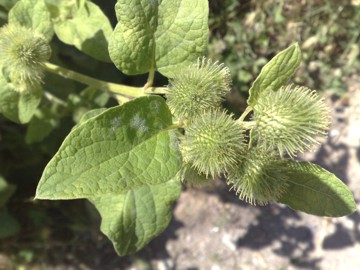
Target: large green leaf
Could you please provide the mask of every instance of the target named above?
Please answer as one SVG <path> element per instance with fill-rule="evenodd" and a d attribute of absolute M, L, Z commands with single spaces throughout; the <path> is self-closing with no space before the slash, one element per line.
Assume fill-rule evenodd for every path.
<path fill-rule="evenodd" d="M 279 200 L 279 202 L 287 205 L 296 210 L 302 211 L 313 215 L 337 217 L 352 214 L 356 209 L 356 207 L 352 193 L 344 183 L 333 174 L 319 166 L 308 162 L 300 162 L 289 160 L 287 166 L 291 170 L 288 172 L 289 180 L 289 190 Z"/>
<path fill-rule="evenodd" d="M 42 88 L 39 86 L 35 88 L 19 92 L 13 89 L 12 89 L 11 85 L 7 83 L 4 79 L 0 77 L 0 111 L 4 116 L 13 121 L 19 123 L 26 123 L 30 121 L 36 110 L 41 100 L 42 96 Z"/>
<path fill-rule="evenodd" d="M 103 196 L 90 200 L 97 208 L 102 218 L 101 229 L 104 234 L 106 234 L 113 243 L 118 254 L 122 256 L 136 252 L 148 243 L 152 239 L 162 232 L 168 225 L 171 218 L 172 204 L 179 196 L 181 189 L 181 185 L 179 180 L 172 180 L 158 185 L 148 186 L 147 185 L 133 189 L 118 195 Z"/>
<path fill-rule="evenodd" d="M 51 20 L 50 12 L 48 10 L 45 4 L 44 0 L 19 0 L 15 5 L 9 12 L 9 24 L 19 24 L 33 29 L 38 32 L 43 34 L 45 38 L 49 41 L 52 39 L 53 33 L 53 26 Z"/>
<path fill-rule="evenodd" d="M 56 34 L 60 40 L 69 45 L 73 45 L 80 50 L 98 60 L 109 62 L 111 62 L 108 51 L 108 41 L 113 30 L 111 25 L 107 17 L 98 6 L 90 2 L 86 2 L 82 5 L 78 5 L 74 2 L 74 9 L 69 9 L 68 5 L 60 5 L 65 11 L 61 10 L 57 12 L 58 16 L 54 21 L 54 29 Z M 49 3 L 50 8 L 52 7 Z"/>
<path fill-rule="evenodd" d="M 92 110 L 91 110 L 83 114 L 78 124 L 79 125 L 84 122 L 102 113 L 107 109 L 105 108 L 97 108 Z"/>
<path fill-rule="evenodd" d="M 181 157 L 177 145 L 177 139 L 174 131 L 167 129 L 172 123 L 171 114 L 164 100 L 157 96 L 139 98 L 123 105 L 111 108 L 74 128 L 64 141 L 58 152 L 49 163 L 45 169 L 37 189 L 36 198 L 41 199 L 64 199 L 87 198 L 112 194 L 116 195 L 122 192 L 146 185 L 153 185 L 167 182 L 176 175 L 181 165 Z"/>
<path fill-rule="evenodd" d="M 208 32 L 208 0 L 118 0 L 115 7 L 118 23 L 111 37 L 109 44 L 109 50 L 111 59 L 120 70 L 127 74 L 138 74 L 145 73 L 151 70 L 157 70 L 167 77 L 171 77 L 175 72 L 183 67 L 188 65 L 192 62 L 204 52 L 207 46 Z"/>
<path fill-rule="evenodd" d="M 247 101 L 249 106 L 254 106 L 256 103 L 259 95 L 263 92 L 268 89 L 274 90 L 278 90 L 282 85 L 286 84 L 288 80 L 292 77 L 299 65 L 301 60 L 301 51 L 298 44 L 296 43 L 284 50 L 279 53 L 268 62 L 262 69 L 259 75 L 254 82 L 252 86 L 249 90 L 250 95 Z"/>

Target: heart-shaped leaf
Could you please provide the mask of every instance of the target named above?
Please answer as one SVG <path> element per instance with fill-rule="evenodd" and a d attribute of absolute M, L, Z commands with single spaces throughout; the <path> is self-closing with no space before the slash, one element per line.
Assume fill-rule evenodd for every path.
<path fill-rule="evenodd" d="M 115 9 L 118 21 L 119 21 L 111 37 L 109 44 L 109 50 L 111 59 L 120 70 L 129 75 L 145 73 L 151 70 L 157 70 L 165 76 L 170 77 L 178 70 L 188 65 L 198 58 L 206 50 L 208 35 L 208 0 L 118 0 Z"/>

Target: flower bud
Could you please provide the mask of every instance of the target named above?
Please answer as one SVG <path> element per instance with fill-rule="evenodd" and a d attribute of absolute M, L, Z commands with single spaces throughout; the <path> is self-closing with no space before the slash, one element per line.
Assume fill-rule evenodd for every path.
<path fill-rule="evenodd" d="M 251 148 L 239 163 L 237 167 L 228 173 L 227 178 L 227 184 L 232 186 L 239 198 L 251 204 L 265 205 L 278 199 L 286 191 L 288 186 L 287 181 L 287 177 L 284 171 L 286 169 L 283 164 L 284 160 L 276 159 L 275 155 L 271 154 L 264 150 L 259 148 Z"/>
<path fill-rule="evenodd" d="M 317 138 L 318 135 L 325 135 L 330 123 L 330 115 L 329 110 L 324 102 L 315 91 L 304 87 L 290 85 L 281 87 L 278 91 L 270 90 L 261 94 L 254 108 L 254 114 L 253 118 L 256 122 L 256 127 L 252 130 L 252 134 L 259 144 L 269 150 L 277 149 L 281 156 L 285 153 L 292 157 L 298 152 L 302 152 L 311 149 L 312 145 L 318 143 Z"/>
<path fill-rule="evenodd" d="M 230 91 L 231 85 L 231 77 L 229 69 L 222 64 L 208 60 L 205 57 L 199 60 L 194 64 L 176 73 L 170 81 L 171 86 L 168 89 L 167 98 L 168 104 L 175 116 L 180 120 L 190 120 L 192 119 L 201 113 L 215 109 L 219 106 L 225 95 Z"/>
<path fill-rule="evenodd" d="M 198 187 L 207 185 L 212 182 L 213 182 L 214 179 L 212 177 L 201 174 L 193 168 L 192 168 L 190 164 L 184 163 L 182 169 L 180 170 L 178 175 L 180 179 L 183 183 L 185 183 L 190 186 Z"/>
<path fill-rule="evenodd" d="M 0 65 L 2 68 L 3 75 L 9 79 L 18 91 L 22 89 L 29 89 L 33 85 L 37 85 L 41 82 L 43 75 L 43 65 L 50 57 L 51 53 L 51 49 L 43 36 L 35 32 L 31 29 L 17 25 L 6 25 L 0 29 Z"/>
<path fill-rule="evenodd" d="M 200 173 L 208 177 L 210 176 L 214 178 L 235 165 L 241 156 L 243 150 L 244 142 L 243 130 L 241 126 L 227 114 L 225 112 L 217 111 L 212 111 L 200 115 L 191 122 L 189 126 L 185 128 L 185 134 L 180 143 L 180 148 L 182 152 L 184 161 L 188 163 Z"/>

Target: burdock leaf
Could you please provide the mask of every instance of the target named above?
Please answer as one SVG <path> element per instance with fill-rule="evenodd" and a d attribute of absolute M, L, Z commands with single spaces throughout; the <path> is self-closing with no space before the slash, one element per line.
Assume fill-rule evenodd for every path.
<path fill-rule="evenodd" d="M 339 179 L 333 174 L 319 166 L 308 162 L 300 162 L 289 160 L 287 166 L 289 169 L 288 175 L 289 179 L 289 186 L 288 191 L 277 201 L 284 204 L 285 204 L 294 209 L 310 214 L 321 216 L 338 217 L 348 215 L 352 213 L 356 210 L 356 205 L 352 194 L 348 187 Z"/>
<path fill-rule="evenodd" d="M 119 106 L 111 108 L 96 116 L 82 123 L 72 130 L 57 153 L 45 168 L 37 189 L 36 199 L 64 199 L 91 198 L 106 195 L 117 195 L 124 192 L 145 186 L 154 185 L 165 183 L 174 177 L 180 169 L 181 159 L 177 144 L 177 138 L 174 131 L 167 128 L 172 124 L 172 116 L 163 98 L 156 96 L 139 98 Z"/>
<path fill-rule="evenodd" d="M 120 70 L 129 75 L 145 73 L 153 70 L 157 70 L 165 76 L 170 77 L 178 70 L 190 64 L 203 54 L 207 46 L 208 32 L 208 0 L 147 0 L 118 0 L 115 7 L 118 23 L 111 37 L 109 45 L 109 51 L 111 59 Z"/>

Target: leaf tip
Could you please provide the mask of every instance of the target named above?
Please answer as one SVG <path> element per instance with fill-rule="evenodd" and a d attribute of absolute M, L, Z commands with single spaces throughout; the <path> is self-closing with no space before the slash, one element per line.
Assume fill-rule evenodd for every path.
<path fill-rule="evenodd" d="M 48 199 L 48 198 L 44 193 L 43 186 L 41 184 L 41 179 L 40 182 L 37 187 L 34 198 L 34 200 L 41 200 Z"/>
<path fill-rule="evenodd" d="M 291 46 L 294 46 L 294 51 L 298 54 L 300 59 L 301 59 L 301 50 L 300 46 L 298 42 L 296 42 Z"/>
<path fill-rule="evenodd" d="M 38 190 L 37 190 L 34 197 L 34 200 L 39 200 L 43 199 L 41 195 L 39 194 Z"/>

